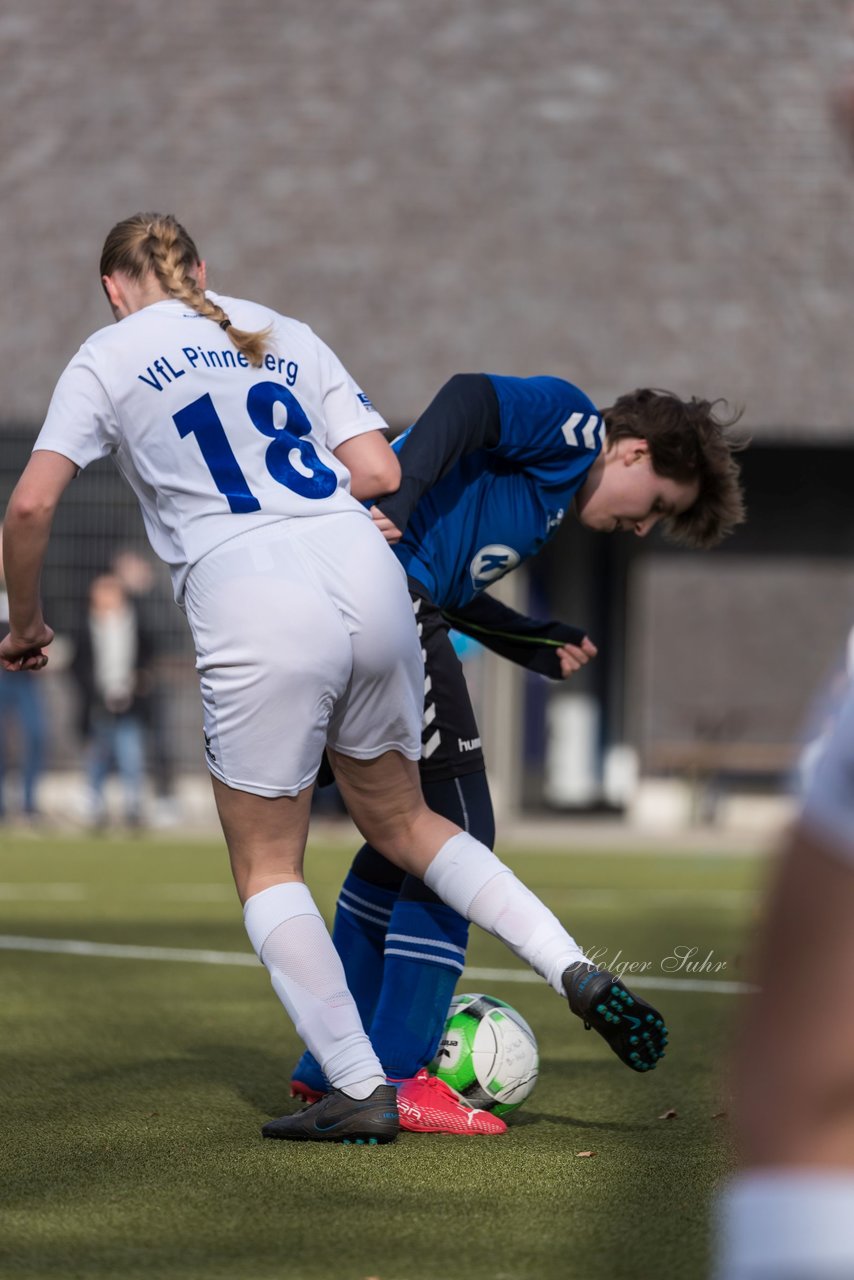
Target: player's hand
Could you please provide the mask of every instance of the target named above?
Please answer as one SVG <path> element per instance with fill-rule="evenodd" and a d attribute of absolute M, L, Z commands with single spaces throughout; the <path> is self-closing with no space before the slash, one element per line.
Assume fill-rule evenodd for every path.
<path fill-rule="evenodd" d="M 30 636 L 18 637 L 11 633 L 0 642 L 0 666 L 7 671 L 40 670 L 48 663 L 48 657 L 43 651 L 53 640 L 55 632 L 43 622 Z"/>
<path fill-rule="evenodd" d="M 580 645 L 567 644 L 560 647 L 556 651 L 560 664 L 561 678 L 566 679 L 598 655 L 598 650 L 589 637 L 585 636 Z"/>
<path fill-rule="evenodd" d="M 389 518 L 385 516 L 377 506 L 370 507 L 370 515 L 375 525 L 383 535 L 387 542 L 393 544 L 399 541 L 402 537 L 402 532 L 393 523 Z"/>

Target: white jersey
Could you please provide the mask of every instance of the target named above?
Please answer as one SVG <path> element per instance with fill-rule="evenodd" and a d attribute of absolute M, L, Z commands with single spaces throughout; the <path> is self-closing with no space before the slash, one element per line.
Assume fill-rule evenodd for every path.
<path fill-rule="evenodd" d="M 247 301 L 210 294 L 237 328 L 254 332 L 271 326 L 267 355 L 261 368 L 253 368 L 214 321 L 200 316 L 177 299 L 161 300 L 92 335 L 71 361 L 58 382 L 35 448 L 59 452 L 80 467 L 111 454 L 136 494 L 153 550 L 170 566 L 176 598 L 180 602 L 188 569 L 213 549 L 246 530 L 295 517 L 352 511 L 368 512 L 349 492 L 349 473 L 332 452 L 352 436 L 387 427 L 331 350 L 304 324 Z"/>
<path fill-rule="evenodd" d="M 839 852 L 854 861 L 854 679 L 850 679 L 838 707 L 833 722 L 818 745 L 813 757 L 803 803 L 802 814 L 804 821 L 824 835 Z"/>

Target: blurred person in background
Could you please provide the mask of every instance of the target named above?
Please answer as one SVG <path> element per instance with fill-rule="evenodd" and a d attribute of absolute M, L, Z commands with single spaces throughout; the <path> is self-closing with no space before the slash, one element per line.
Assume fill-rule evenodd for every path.
<path fill-rule="evenodd" d="M 850 1280 L 854 1273 L 854 867 L 854 689 L 851 631 L 847 641 L 848 680 L 832 702 L 821 738 L 809 745 L 798 816 L 782 840 L 753 968 L 760 993 L 748 998 L 735 1043 L 733 1068 L 734 1124 L 741 1168 L 721 1188 L 716 1205 L 714 1280 Z M 831 106 L 842 137 L 854 156 L 854 75 L 850 73 L 833 95 Z"/>
<path fill-rule="evenodd" d="M 114 766 L 122 784 L 125 824 L 132 830 L 143 825 L 143 797 L 145 777 L 144 728 L 152 647 L 150 639 L 118 576 L 104 573 L 91 582 L 83 625 L 75 637 L 71 671 L 80 693 L 80 730 L 87 743 L 88 812 L 92 826 L 99 830 L 106 826 L 108 817 L 105 795 L 106 781 Z"/>
<path fill-rule="evenodd" d="M 0 823 L 10 818 L 8 802 L 8 763 L 13 750 L 19 761 L 21 800 L 19 819 L 27 826 L 37 824 L 41 817 L 38 801 L 38 785 L 44 768 L 46 739 L 46 716 L 41 678 L 37 672 L 29 672 L 26 679 L 16 679 L 0 667 Z M 0 524 L 0 636 L 8 631 L 9 616 L 2 554 L 2 524 Z"/>
<path fill-rule="evenodd" d="M 760 992 L 748 1000 L 736 1039 L 733 1075 L 735 1133 L 740 1147 L 740 1171 L 727 1182 L 718 1199 L 716 1280 L 849 1280 L 854 1274 L 854 1027 L 851 1010 L 854 999 L 854 683 L 849 681 L 835 716 L 812 758 L 797 821 L 782 843 L 777 870 L 767 906 L 753 973 Z"/>
<path fill-rule="evenodd" d="M 118 578 L 135 610 L 148 642 L 148 660 L 146 666 L 146 695 L 142 709 L 148 771 L 153 793 L 151 820 L 153 827 L 171 827 L 181 818 L 175 792 L 175 739 L 173 721 L 174 692 L 170 679 L 171 647 L 162 627 L 161 606 L 163 602 L 157 590 L 158 581 L 155 567 L 149 559 L 132 548 L 122 548 L 112 559 L 111 572 Z"/>

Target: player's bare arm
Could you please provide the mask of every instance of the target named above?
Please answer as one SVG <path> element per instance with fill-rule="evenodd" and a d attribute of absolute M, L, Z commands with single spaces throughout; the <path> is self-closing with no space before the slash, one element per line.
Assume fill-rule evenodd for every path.
<path fill-rule="evenodd" d="M 63 455 L 42 449 L 33 454 L 9 501 L 3 527 L 3 555 L 5 576 L 10 600 L 10 632 L 0 644 L 0 661 L 6 670 L 35 670 L 47 665 L 47 657 L 42 651 L 53 640 L 53 630 L 45 623 L 42 613 L 40 595 L 41 572 L 55 510 L 62 494 L 77 472 L 76 465 Z"/>
<path fill-rule="evenodd" d="M 333 451 L 337 459 L 349 470 L 351 477 L 350 491 L 357 500 L 363 501 L 396 491 L 400 484 L 401 472 L 399 461 L 382 433 L 377 429 L 350 438 Z"/>

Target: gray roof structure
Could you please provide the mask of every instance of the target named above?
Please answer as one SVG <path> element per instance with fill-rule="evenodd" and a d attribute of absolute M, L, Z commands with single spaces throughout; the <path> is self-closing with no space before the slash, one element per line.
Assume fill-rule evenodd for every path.
<path fill-rule="evenodd" d="M 854 172 L 828 122 L 827 100 L 845 42 L 847 1 L 709 0 L 701 6 L 678 0 L 477 0 L 416 5 L 400 0 L 137 1 L 13 0 L 0 19 L 0 107 L 3 117 L 0 360 L 5 371 L 2 419 L 38 424 L 59 371 L 86 335 L 110 320 L 95 274 L 103 235 L 118 218 L 147 207 L 175 212 L 200 243 L 214 288 L 263 300 L 310 323 L 335 349 L 387 419 L 400 425 L 412 419 L 448 375 L 466 369 L 565 375 L 603 404 L 631 386 L 651 384 L 740 402 L 754 438 L 854 442 L 854 372 L 849 329 L 854 290 Z"/>

